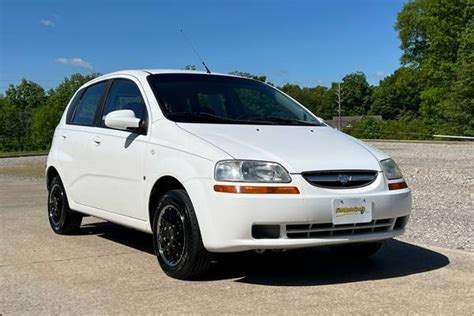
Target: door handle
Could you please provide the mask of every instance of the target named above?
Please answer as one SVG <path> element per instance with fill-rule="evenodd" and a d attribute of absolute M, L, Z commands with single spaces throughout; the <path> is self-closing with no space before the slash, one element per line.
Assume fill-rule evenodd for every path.
<path fill-rule="evenodd" d="M 100 145 L 101 141 L 101 138 L 97 136 L 93 138 L 93 142 L 97 145 Z"/>
<path fill-rule="evenodd" d="M 64 140 L 68 137 L 64 134 L 62 136 L 63 141 Z"/>

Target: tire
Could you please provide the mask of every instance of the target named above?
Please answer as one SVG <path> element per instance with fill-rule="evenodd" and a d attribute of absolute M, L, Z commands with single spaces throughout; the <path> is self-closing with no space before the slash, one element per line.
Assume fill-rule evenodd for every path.
<path fill-rule="evenodd" d="M 82 220 L 82 214 L 71 210 L 69 207 L 67 196 L 63 185 L 59 177 L 60 176 L 55 176 L 52 181 L 48 189 L 48 218 L 52 229 L 55 233 L 63 235 L 72 234 L 79 230 Z"/>
<path fill-rule="evenodd" d="M 332 253 L 339 257 L 348 257 L 356 259 L 362 259 L 367 258 L 377 253 L 385 242 L 367 242 L 369 243 L 364 243 L 350 244 L 338 246 L 331 247 Z"/>
<path fill-rule="evenodd" d="M 211 261 L 211 254 L 204 248 L 195 212 L 189 197 L 184 190 L 172 190 L 165 194 L 159 202 L 154 214 L 153 223 L 153 236 L 155 252 L 159 263 L 164 272 L 169 276 L 178 279 L 193 279 L 201 276 L 207 272 L 210 267 Z"/>

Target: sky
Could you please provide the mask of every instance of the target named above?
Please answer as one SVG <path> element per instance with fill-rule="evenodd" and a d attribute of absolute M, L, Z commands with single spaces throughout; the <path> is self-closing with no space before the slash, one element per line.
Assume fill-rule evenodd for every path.
<path fill-rule="evenodd" d="M 47 89 L 53 88 L 67 76 L 77 72 L 84 74 L 94 72 L 107 73 L 123 69 L 150 68 L 181 68 L 193 64 L 202 69 L 199 61 L 179 30 L 183 30 L 211 70 L 217 72 L 244 71 L 268 76 L 269 81 L 279 85 L 289 82 L 303 86 L 330 85 L 350 72 L 363 71 L 371 84 L 378 84 L 379 80 L 399 67 L 400 50 L 398 37 L 394 27 L 396 16 L 403 6 L 403 0 L 320 0 L 316 1 L 294 0 L 238 0 L 165 1 L 127 0 L 0 0 L 0 93 L 23 78 L 35 81 Z"/>

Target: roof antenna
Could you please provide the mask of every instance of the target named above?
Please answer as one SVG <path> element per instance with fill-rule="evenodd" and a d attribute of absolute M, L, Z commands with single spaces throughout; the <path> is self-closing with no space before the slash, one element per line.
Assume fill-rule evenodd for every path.
<path fill-rule="evenodd" d="M 202 64 L 205 68 L 207 73 L 210 74 L 211 72 L 209 68 L 207 66 L 204 61 L 198 53 L 192 44 L 192 43 L 186 35 L 183 30 L 184 29 L 180 29 L 180 31 L 185 40 L 186 40 L 193 51 L 198 58 L 201 62 Z"/>

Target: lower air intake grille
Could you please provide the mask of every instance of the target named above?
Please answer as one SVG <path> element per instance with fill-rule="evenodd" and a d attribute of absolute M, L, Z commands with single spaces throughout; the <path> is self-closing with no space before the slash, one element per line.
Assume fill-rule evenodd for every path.
<path fill-rule="evenodd" d="M 374 220 L 368 223 L 347 224 L 341 225 L 334 225 L 331 223 L 305 224 L 290 224 L 286 225 L 286 234 L 288 239 L 309 238 L 319 238 L 335 236 L 365 234 L 385 232 L 391 231 L 395 221 L 395 217 L 390 219 L 382 219 Z M 395 227 L 395 229 L 399 229 L 402 227 Z"/>
<path fill-rule="evenodd" d="M 302 173 L 303 177 L 311 184 L 315 186 L 326 188 L 340 189 L 361 187 L 366 186 L 374 182 L 377 176 L 377 171 L 369 170 L 335 170 L 333 171 L 316 171 L 306 172 Z"/>

